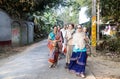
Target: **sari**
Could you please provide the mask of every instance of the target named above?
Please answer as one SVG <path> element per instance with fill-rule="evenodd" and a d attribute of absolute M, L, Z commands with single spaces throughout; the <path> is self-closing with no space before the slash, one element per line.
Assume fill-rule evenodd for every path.
<path fill-rule="evenodd" d="M 85 34 L 81 32 L 82 33 L 75 33 L 75 35 L 73 37 L 73 41 L 74 47 L 73 45 L 72 55 L 70 59 L 70 63 L 68 68 L 70 72 L 73 72 L 77 75 L 85 74 L 85 69 L 86 63 L 87 53 L 86 52 L 87 50 L 85 46 L 85 42 L 84 37 L 85 39 Z"/>
<path fill-rule="evenodd" d="M 60 39 L 60 35 L 57 33 L 58 34 L 54 34 L 52 31 L 49 35 L 48 40 L 49 38 L 48 43 L 48 45 L 47 45 L 50 51 L 49 55 L 48 62 L 53 65 L 54 63 L 56 65 L 58 61 L 58 57 L 60 52 L 61 44 L 60 42 L 62 41 L 58 42 L 54 42 L 54 40 L 59 40 Z"/>

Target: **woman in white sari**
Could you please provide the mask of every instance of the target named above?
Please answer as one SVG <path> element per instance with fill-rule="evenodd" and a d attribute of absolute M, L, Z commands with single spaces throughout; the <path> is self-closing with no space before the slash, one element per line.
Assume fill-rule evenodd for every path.
<path fill-rule="evenodd" d="M 73 46 L 74 44 L 72 55 L 70 61 L 69 68 L 68 68 L 70 72 L 74 72 L 77 76 L 85 77 L 85 72 L 86 60 L 87 56 L 86 51 L 86 47 L 85 47 L 87 39 L 85 33 L 83 31 L 81 26 L 79 24 L 75 34 L 73 36 Z"/>

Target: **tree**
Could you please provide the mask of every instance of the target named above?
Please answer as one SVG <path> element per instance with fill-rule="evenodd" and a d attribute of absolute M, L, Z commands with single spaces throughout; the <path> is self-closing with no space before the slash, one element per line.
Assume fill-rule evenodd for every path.
<path fill-rule="evenodd" d="M 9 12 L 7 13 L 13 17 L 13 18 L 17 18 L 16 17 L 20 19 L 26 19 L 27 15 L 30 14 L 31 14 L 36 11 L 42 11 L 46 9 L 46 7 L 51 8 L 55 6 L 58 6 L 60 2 L 61 4 L 62 0 L 0 0 L 0 8 L 6 11 L 7 12 Z"/>
<path fill-rule="evenodd" d="M 86 14 L 88 17 L 91 17 L 92 5 L 92 0 L 75 0 L 77 4 L 78 2 L 80 6 L 81 4 L 81 7 L 87 7 Z"/>
<path fill-rule="evenodd" d="M 79 14 L 76 10 L 70 9 L 69 7 L 67 8 L 62 9 L 65 11 L 59 15 L 58 14 L 58 18 L 64 22 L 65 24 L 69 23 L 73 23 L 78 24 L 78 18 Z"/>
<path fill-rule="evenodd" d="M 103 18 L 103 20 L 107 21 L 111 19 L 115 21 L 113 22 L 120 22 L 120 15 L 119 17 L 120 13 L 120 6 L 119 8 L 120 3 L 119 0 L 100 0 L 101 14 Z"/>
<path fill-rule="evenodd" d="M 75 1 L 77 0 L 65 0 L 61 5 L 63 6 L 61 7 L 63 11 L 62 11 L 60 15 L 59 13 L 58 19 L 59 17 L 61 21 L 62 20 L 65 24 L 69 23 L 73 23 L 78 24 L 78 21 L 79 17 L 78 19 L 79 15 L 79 11 L 81 7 L 81 5 L 80 4 Z"/>

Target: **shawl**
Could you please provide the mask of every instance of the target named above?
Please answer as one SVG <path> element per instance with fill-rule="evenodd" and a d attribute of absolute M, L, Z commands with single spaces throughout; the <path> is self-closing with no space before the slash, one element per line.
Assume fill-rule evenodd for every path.
<path fill-rule="evenodd" d="M 76 32 L 73 36 L 73 44 L 75 47 L 76 48 L 81 49 L 85 48 L 85 44 L 86 45 L 84 38 L 85 40 L 85 33 L 83 32 Z"/>

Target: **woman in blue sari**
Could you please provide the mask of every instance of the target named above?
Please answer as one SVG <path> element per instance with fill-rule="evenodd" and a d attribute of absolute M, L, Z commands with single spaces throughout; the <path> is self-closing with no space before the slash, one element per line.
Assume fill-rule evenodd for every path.
<path fill-rule="evenodd" d="M 70 72 L 74 73 L 78 76 L 85 77 L 85 72 L 86 60 L 87 56 L 86 51 L 86 47 L 85 47 L 87 39 L 85 33 L 83 31 L 81 26 L 79 24 L 75 34 L 73 36 L 73 46 L 74 44 L 72 55 L 70 61 L 69 68 L 68 68 Z"/>

